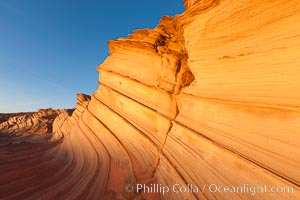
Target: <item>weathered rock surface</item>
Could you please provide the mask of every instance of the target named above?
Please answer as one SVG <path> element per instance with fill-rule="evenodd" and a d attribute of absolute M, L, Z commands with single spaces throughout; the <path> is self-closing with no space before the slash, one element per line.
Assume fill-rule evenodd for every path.
<path fill-rule="evenodd" d="M 48 134 L 52 134 L 53 130 L 52 129 L 52 125 L 54 121 L 54 119 L 62 112 L 68 111 L 66 110 L 65 110 L 40 109 L 38 112 L 20 113 L 0 114 L 0 132 L 2 135 L 9 136 L 18 136 L 22 137 L 27 136 L 40 135 L 40 136 Z"/>
<path fill-rule="evenodd" d="M 0 192 L 6 199 L 18 199 L 27 197 L 31 199 L 118 199 L 264 199 L 300 199 L 300 155 L 299 146 L 300 116 L 299 112 L 300 102 L 300 25 L 300 4 L 294 0 L 261 1 L 203 0 L 185 0 L 186 12 L 175 17 L 163 17 L 159 25 L 153 30 L 148 29 L 135 31 L 132 35 L 109 42 L 110 56 L 97 68 L 99 72 L 99 89 L 89 97 L 81 94 L 77 96 L 78 104 L 72 115 L 64 110 L 54 121 L 51 150 L 45 150 L 40 153 L 38 159 L 45 160 L 52 174 L 51 178 L 43 171 L 42 164 L 35 167 L 36 171 L 41 171 L 41 175 L 33 176 L 31 185 L 18 189 L 18 193 L 13 193 L 15 184 L 25 183 L 30 177 L 23 177 L 18 181 L 5 176 L 10 182 L 4 186 L 4 180 L 0 184 Z M 220 186 L 265 186 L 269 189 L 273 186 L 293 187 L 293 192 L 240 192 L 211 192 L 208 187 L 211 183 Z M 199 192 L 168 192 L 163 195 L 158 192 L 137 191 L 136 184 L 171 186 L 177 183 L 183 186 L 190 184 L 199 188 Z M 130 183 L 136 192 L 128 192 L 123 188 Z M 38 183 L 38 177 L 42 177 L 44 181 Z"/>

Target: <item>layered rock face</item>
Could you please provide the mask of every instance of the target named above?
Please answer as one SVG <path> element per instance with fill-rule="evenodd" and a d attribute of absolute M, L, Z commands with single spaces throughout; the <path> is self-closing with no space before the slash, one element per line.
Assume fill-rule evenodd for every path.
<path fill-rule="evenodd" d="M 89 95 L 83 94 L 77 94 L 77 104 L 74 110 L 65 110 L 58 115 L 55 119 L 53 123 L 53 136 L 52 140 L 58 140 L 69 134 L 76 125 L 83 111 L 86 109 L 91 97 Z"/>
<path fill-rule="evenodd" d="M 300 117 L 299 111 L 300 101 L 300 27 L 297 23 L 300 19 L 300 4 L 293 0 L 264 1 L 256 0 L 251 1 L 185 0 L 185 13 L 174 17 L 163 17 L 156 29 L 137 30 L 126 38 L 109 41 L 110 56 L 97 68 L 99 72 L 99 89 L 89 97 L 82 94 L 77 96 L 78 103 L 74 113 L 63 112 L 56 118 L 53 127 L 54 135 L 52 144 L 57 144 L 39 158 L 44 160 L 47 156 L 51 159 L 46 162 L 51 169 L 52 176 L 41 175 L 46 181 L 42 183 L 34 182 L 32 187 L 26 187 L 15 194 L 6 192 L 8 199 L 16 199 L 23 197 L 51 199 L 190 199 L 300 199 L 300 156 L 299 145 Z M 154 189 L 155 185 L 159 187 L 168 187 L 170 191 L 163 193 Z M 241 189 L 234 191 L 223 191 L 226 186 Z M 183 192 L 177 185 L 187 189 Z M 137 184 L 142 184 L 144 188 L 138 188 Z M 215 189 L 219 185 L 220 191 Z"/>
<path fill-rule="evenodd" d="M 70 139 L 78 142 L 78 136 L 87 138 L 85 144 L 81 138 L 82 152 L 88 147 L 90 153 L 81 153 L 88 155 L 98 161 L 98 173 L 93 172 L 98 179 L 93 184 L 104 189 L 97 194 L 91 194 L 95 199 L 108 195 L 112 198 L 128 199 L 139 196 L 150 199 L 299 199 L 299 144 L 297 144 L 299 119 L 299 59 L 299 26 L 295 23 L 299 18 L 299 4 L 295 1 L 266 2 L 262 1 L 240 2 L 226 1 L 186 1 L 187 12 L 174 18 L 164 17 L 157 28 L 136 31 L 127 38 L 109 41 L 110 56 L 98 67 L 99 75 L 99 88 L 92 96 L 91 100 L 70 135 Z M 191 184 L 200 188 L 212 184 L 223 186 L 257 185 L 270 187 L 287 185 L 294 188 L 293 193 L 283 192 L 258 192 L 254 195 L 250 192 L 212 192 L 207 189 L 199 192 L 169 192 L 164 194 L 135 189 L 139 194 L 125 192 L 124 186 L 131 183 L 134 187 L 138 183 L 149 185 L 159 184 L 171 187 L 176 183 L 184 186 Z"/>
<path fill-rule="evenodd" d="M 20 113 L 0 114 L 0 132 L 3 136 L 8 137 L 15 138 L 16 135 L 19 139 L 29 136 L 31 137 L 35 135 L 42 136 L 47 136 L 51 137 L 52 131 L 53 133 L 52 126 L 55 118 L 62 112 L 66 112 L 67 110 L 40 109 L 38 112 Z"/>
<path fill-rule="evenodd" d="M 54 149 L 61 144 L 62 140 L 53 139 L 53 134 L 52 125 L 56 117 L 62 112 L 71 112 L 71 110 L 63 110 L 41 109 L 37 112 L 27 113 L 22 113 L 0 114 L 0 199 L 33 199 L 34 194 L 39 192 L 40 189 L 49 187 L 53 180 L 61 179 L 59 176 L 51 177 L 54 172 L 59 172 L 59 169 L 65 164 L 61 152 L 57 153 Z M 34 199 L 43 199 L 40 194 L 39 197 Z M 58 157 L 63 159 L 54 159 Z"/>

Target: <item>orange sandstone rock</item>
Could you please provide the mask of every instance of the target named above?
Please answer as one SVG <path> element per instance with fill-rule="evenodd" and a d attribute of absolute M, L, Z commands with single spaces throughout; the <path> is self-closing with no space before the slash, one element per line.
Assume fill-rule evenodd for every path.
<path fill-rule="evenodd" d="M 0 182 L 0 194 L 7 199 L 82 199 L 261 199 L 300 199 L 300 162 L 299 147 L 300 116 L 299 111 L 300 95 L 300 40 L 299 36 L 300 4 L 294 0 L 263 1 L 259 0 L 248 1 L 216 0 L 185 0 L 185 12 L 175 17 L 163 17 L 159 25 L 154 29 L 137 30 L 126 38 L 109 41 L 110 56 L 97 69 L 99 73 L 99 89 L 90 96 L 81 94 L 77 95 L 78 102 L 74 112 L 61 111 L 54 121 L 52 141 L 39 147 L 45 149 L 41 152 L 30 150 L 39 161 L 45 161 L 53 176 L 47 176 L 42 163 L 33 168 L 34 159 L 29 159 L 27 164 L 28 172 L 35 170 L 41 174 L 21 177 L 18 181 L 11 171 Z M 293 192 L 213 192 L 211 186 L 256 186 L 262 187 L 283 186 L 293 188 Z M 28 121 L 21 114 L 8 120 L 7 116 L 0 117 L 2 128 L 12 124 L 20 124 L 17 128 L 5 130 L 18 130 L 36 123 L 39 115 L 45 115 L 43 110 L 40 114 Z M 172 189 L 175 184 L 192 188 L 199 187 L 198 191 L 177 192 L 171 191 L 166 193 L 146 191 L 147 186 L 158 185 Z M 7 165 L 0 165 L 0 172 L 10 167 L 16 169 L 16 162 L 12 161 Z M 33 179 L 32 185 L 24 185 L 28 179 Z M 125 190 L 128 185 L 132 186 L 130 192 Z M 17 154 L 17 160 L 22 159 L 22 154 Z M 145 184 L 141 190 L 137 184 Z M 43 178 L 44 182 L 39 182 L 38 178 Z M 18 193 L 14 193 L 14 188 L 18 188 Z"/>

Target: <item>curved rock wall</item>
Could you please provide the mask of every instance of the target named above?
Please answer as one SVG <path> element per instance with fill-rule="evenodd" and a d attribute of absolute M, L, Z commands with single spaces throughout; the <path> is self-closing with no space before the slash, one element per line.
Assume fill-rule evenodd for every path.
<path fill-rule="evenodd" d="M 261 0 L 245 1 L 219 0 L 185 0 L 186 12 L 175 17 L 163 17 L 159 25 L 154 29 L 137 30 L 132 35 L 109 42 L 110 56 L 97 68 L 99 72 L 99 89 L 90 97 L 78 94 L 78 104 L 73 114 L 63 112 L 55 120 L 53 127 L 54 133 L 54 141 L 64 141 L 43 155 L 52 158 L 48 162 L 51 169 L 55 169 L 51 178 L 45 178 L 45 183 L 21 190 L 16 194 L 6 195 L 12 199 L 17 199 L 29 193 L 32 200 L 41 196 L 46 199 L 179 199 L 299 199 L 300 169 L 299 141 L 300 121 L 299 107 L 300 103 L 300 27 L 297 22 L 300 21 L 300 4 L 294 0 L 265 1 Z M 293 192 L 211 192 L 208 188 L 211 184 L 222 186 L 286 186 L 293 187 Z M 147 188 L 155 185 L 172 187 L 176 183 L 185 187 L 189 184 L 200 189 L 196 192 L 168 192 L 164 194 L 157 192 L 147 192 Z M 123 188 L 128 184 L 132 185 L 132 192 L 128 192 Z M 144 189 L 138 190 L 135 184 L 145 184 Z"/>
<path fill-rule="evenodd" d="M 297 1 L 255 1 L 243 2 L 221 1 L 190 1 L 192 5 L 181 18 L 188 55 L 188 65 L 195 77 L 193 84 L 189 87 L 184 89 L 178 99 L 181 106 L 179 114 L 175 121 L 199 133 L 216 143 L 234 153 L 257 164 L 273 173 L 286 179 L 294 184 L 299 185 L 300 181 L 299 160 L 300 156 L 299 145 L 299 123 L 300 117 L 299 113 L 300 99 L 299 93 L 300 67 L 299 63 L 300 55 L 299 37 L 300 27 L 295 23 L 300 17 L 299 13 L 300 5 Z M 205 6 L 209 7 L 200 14 L 194 14 L 198 7 Z"/>
<path fill-rule="evenodd" d="M 199 1 L 195 0 L 184 3 L 188 11 L 176 17 L 164 17 L 156 28 L 135 31 L 133 35 L 109 42 L 110 56 L 98 67 L 99 75 L 99 89 L 93 94 L 87 109 L 83 111 L 70 135 L 70 140 L 83 148 L 81 153 L 98 161 L 94 174 L 99 180 L 94 182 L 93 188 L 97 182 L 102 189 L 97 195 L 111 195 L 115 197 L 128 199 L 137 195 L 149 199 L 268 199 L 299 199 L 300 162 L 299 139 L 299 85 L 300 75 L 299 56 L 300 48 L 298 35 L 300 28 L 296 22 L 300 19 L 299 4 L 295 1 Z M 210 184 L 239 186 L 243 184 L 253 185 L 281 186 L 286 185 L 294 188 L 293 194 L 283 193 L 213 193 L 208 190 L 202 192 L 168 193 L 162 196 L 157 193 L 148 193 L 143 190 L 138 194 L 124 192 L 124 186 L 128 184 L 136 185 L 137 183 L 150 185 L 161 184 L 171 187 L 176 183 L 183 185 L 191 184 L 200 188 Z M 86 138 L 86 143 L 78 139 L 79 135 Z M 72 148 L 79 152 L 80 147 Z"/>

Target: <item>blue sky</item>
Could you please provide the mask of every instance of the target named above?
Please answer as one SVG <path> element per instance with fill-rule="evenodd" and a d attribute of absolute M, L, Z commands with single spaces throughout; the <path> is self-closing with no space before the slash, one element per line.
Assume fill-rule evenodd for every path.
<path fill-rule="evenodd" d="M 125 37 L 135 29 L 154 28 L 158 23 L 162 15 L 174 15 L 183 12 L 183 4 L 181 0 L 80 0 L 0 0 L 0 113 L 7 112 L 34 111 L 40 108 L 73 108 L 76 103 L 75 93 L 83 93 L 90 94 L 97 89 L 98 74 L 95 67 L 103 62 L 108 53 L 107 46 L 107 40 Z"/>

